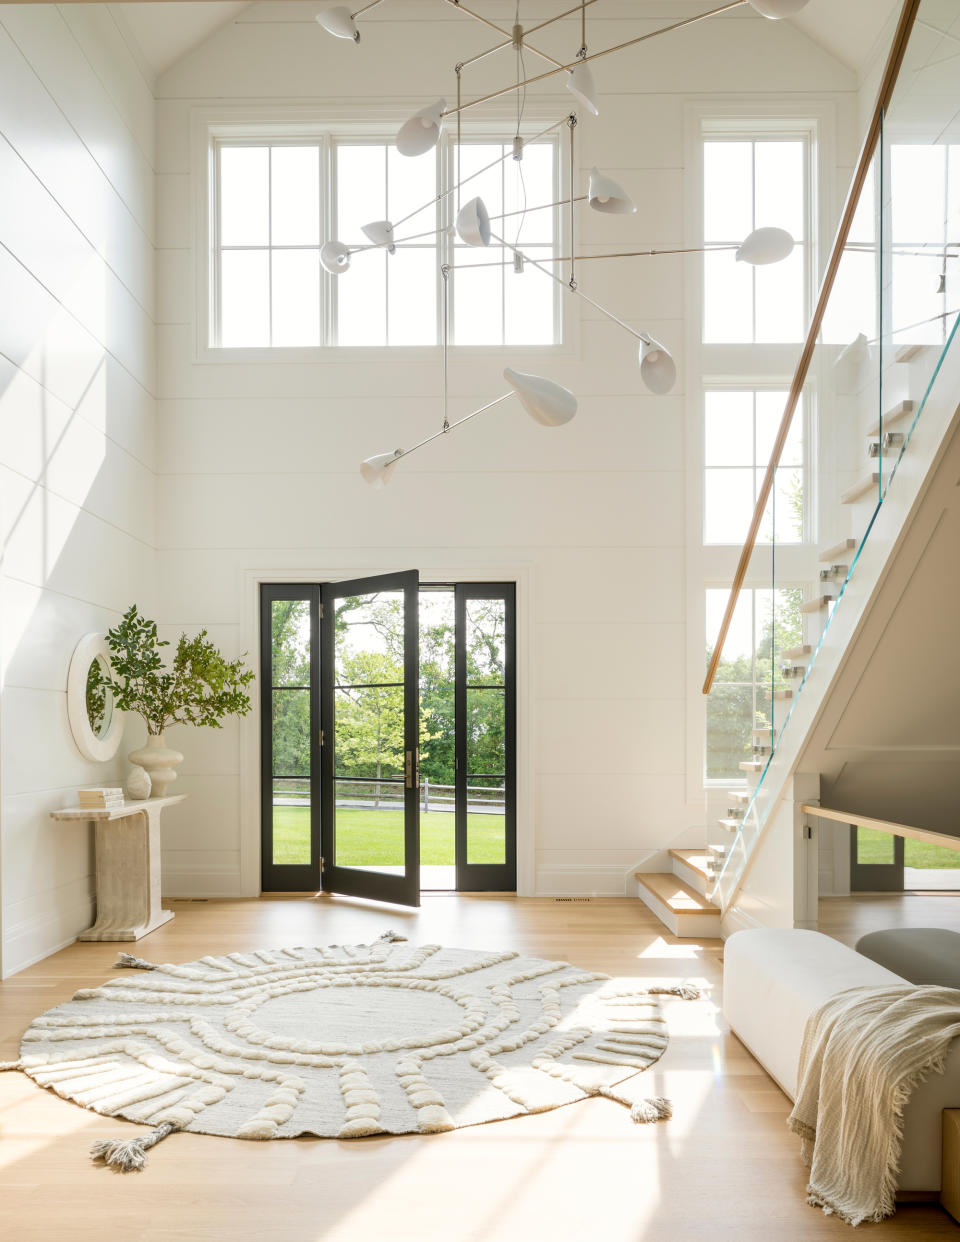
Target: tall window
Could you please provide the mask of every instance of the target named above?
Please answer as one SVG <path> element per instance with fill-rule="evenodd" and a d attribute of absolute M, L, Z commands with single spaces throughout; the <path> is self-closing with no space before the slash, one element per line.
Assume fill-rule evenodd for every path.
<path fill-rule="evenodd" d="M 786 390 L 713 389 L 705 392 L 704 483 L 704 519 L 703 540 L 705 544 L 741 544 L 746 534 L 787 398 Z M 777 544 L 802 542 L 804 535 L 804 486 L 803 407 L 796 414 L 783 451 L 772 494 L 758 535 L 761 542 L 776 539 Z"/>
<path fill-rule="evenodd" d="M 753 730 L 770 728 L 773 721 L 773 691 L 785 685 L 779 675 L 782 652 L 801 643 L 801 616 L 802 588 L 745 589 L 741 592 L 724 648 L 713 689 L 707 699 L 707 738 L 705 772 L 707 780 L 743 780 L 738 764 L 752 756 Z M 711 658 L 729 593 L 728 588 L 706 589 L 706 660 Z"/>
<path fill-rule="evenodd" d="M 704 255 L 704 309 L 703 338 L 705 343 L 773 343 L 802 341 L 806 328 L 806 262 L 809 142 L 803 137 L 709 137 L 704 142 L 704 245 L 736 247 L 757 227 L 776 226 L 788 230 L 797 243 L 791 256 L 778 264 L 756 267 L 736 261 L 733 249 Z"/>
<path fill-rule="evenodd" d="M 456 343 L 464 345 L 547 345 L 556 341 L 555 310 L 559 303 L 558 286 L 548 275 L 529 266 L 517 271 L 511 250 L 495 244 L 481 250 L 458 243 L 454 249 L 454 318 Z M 471 177 L 460 192 L 463 203 L 479 194 L 492 215 L 492 232 L 552 270 L 556 229 L 558 190 L 555 145 L 551 141 L 526 147 L 522 161 L 513 161 L 505 144 L 478 143 L 463 144 L 460 155 L 460 179 Z"/>
<path fill-rule="evenodd" d="M 309 139 L 218 139 L 214 145 L 211 344 L 226 348 L 349 346 L 435 346 L 440 338 L 440 261 L 463 267 L 451 273 L 450 340 L 457 345 L 553 345 L 559 340 L 559 289 L 548 275 L 531 267 L 516 272 L 511 251 L 499 245 L 476 249 L 456 243 L 445 226 L 453 221 L 457 202 L 481 195 L 491 215 L 493 232 L 542 262 L 555 258 L 558 231 L 556 142 L 547 139 L 527 145 L 521 162 L 510 159 L 511 147 L 476 141 L 461 147 L 459 176 L 478 174 L 456 196 L 457 154 L 449 142 L 437 152 L 411 159 L 398 154 L 391 140 L 328 134 Z M 348 270 L 338 274 L 326 273 L 320 262 L 321 245 L 334 238 L 354 250 Z M 362 227 L 380 220 L 395 223 L 395 254 L 374 247 Z"/>

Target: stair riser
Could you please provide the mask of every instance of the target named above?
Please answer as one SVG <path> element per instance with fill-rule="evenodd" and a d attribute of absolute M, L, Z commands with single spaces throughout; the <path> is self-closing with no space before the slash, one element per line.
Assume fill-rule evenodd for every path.
<path fill-rule="evenodd" d="M 706 897 L 708 884 L 706 877 L 700 872 L 679 859 L 672 858 L 673 873 L 678 877 L 702 895 Z"/>
<path fill-rule="evenodd" d="M 657 897 L 641 885 L 637 887 L 640 898 L 665 926 L 678 938 L 720 938 L 720 916 L 707 914 L 688 915 L 675 913 L 659 901 Z"/>

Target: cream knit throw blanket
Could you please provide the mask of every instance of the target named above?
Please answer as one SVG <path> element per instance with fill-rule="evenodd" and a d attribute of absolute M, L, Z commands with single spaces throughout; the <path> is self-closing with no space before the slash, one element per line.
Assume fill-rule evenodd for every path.
<path fill-rule="evenodd" d="M 863 1220 L 880 1221 L 893 1213 L 902 1135 L 903 1110 L 914 1087 L 931 1072 L 942 1072 L 950 1041 L 960 1034 L 960 990 L 936 986 L 915 986 L 907 983 L 882 987 L 858 987 L 836 994 L 807 1020 L 800 1056 L 797 1099 L 787 1125 L 803 1139 L 803 1158 L 811 1165 L 807 1201 L 855 1226 Z"/>

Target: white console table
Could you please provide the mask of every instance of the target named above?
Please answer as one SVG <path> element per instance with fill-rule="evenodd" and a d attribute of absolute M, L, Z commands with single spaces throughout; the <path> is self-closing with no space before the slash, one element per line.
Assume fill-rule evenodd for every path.
<path fill-rule="evenodd" d="M 51 812 L 51 817 L 58 821 L 94 823 L 95 829 L 96 875 L 96 922 L 77 937 L 82 941 L 136 941 L 172 919 L 175 915 L 161 907 L 161 852 L 160 815 L 163 808 L 184 801 L 185 794 L 127 802 L 116 808 L 71 807 Z"/>

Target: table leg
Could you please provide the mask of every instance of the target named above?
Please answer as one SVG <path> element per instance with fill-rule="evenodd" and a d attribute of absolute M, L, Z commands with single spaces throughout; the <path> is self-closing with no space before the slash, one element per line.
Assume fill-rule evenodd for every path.
<path fill-rule="evenodd" d="M 95 822 L 97 919 L 93 926 L 77 938 L 82 941 L 130 941 L 140 939 L 175 916 L 161 907 L 161 863 L 160 808 L 147 808 L 135 815 L 113 820 Z"/>

